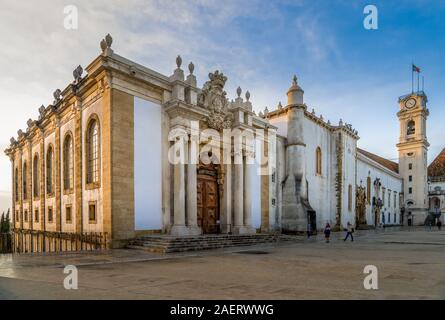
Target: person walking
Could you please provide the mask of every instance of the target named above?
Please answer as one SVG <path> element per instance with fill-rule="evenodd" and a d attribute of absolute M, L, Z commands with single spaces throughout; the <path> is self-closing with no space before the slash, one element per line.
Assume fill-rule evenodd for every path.
<path fill-rule="evenodd" d="M 309 239 L 312 233 L 312 226 L 310 222 L 307 224 L 307 238 Z"/>
<path fill-rule="evenodd" d="M 354 240 L 353 235 L 354 230 L 352 225 L 349 221 L 347 224 L 347 232 L 346 236 L 344 240 L 345 242 L 349 237 L 350 236 L 351 238 L 351 242 L 355 241 Z"/>
<path fill-rule="evenodd" d="M 324 232 L 326 243 L 329 243 L 330 241 L 331 228 L 329 223 L 327 223 L 325 227 Z"/>
<path fill-rule="evenodd" d="M 438 231 L 441 231 L 442 223 L 440 220 L 440 218 L 437 223 Z"/>

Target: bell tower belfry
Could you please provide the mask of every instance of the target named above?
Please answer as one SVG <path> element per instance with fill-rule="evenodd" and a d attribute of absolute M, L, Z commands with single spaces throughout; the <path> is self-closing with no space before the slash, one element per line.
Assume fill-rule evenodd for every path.
<path fill-rule="evenodd" d="M 399 142 L 397 145 L 399 157 L 399 172 L 403 179 L 403 184 L 405 216 L 404 222 L 406 225 L 409 221 L 414 225 L 423 225 L 428 213 L 427 162 L 427 153 L 429 145 L 426 134 L 426 121 L 429 114 L 427 107 L 428 100 L 426 94 L 422 91 L 417 91 L 399 98 L 400 110 L 397 114 L 400 125 L 400 131 Z"/>

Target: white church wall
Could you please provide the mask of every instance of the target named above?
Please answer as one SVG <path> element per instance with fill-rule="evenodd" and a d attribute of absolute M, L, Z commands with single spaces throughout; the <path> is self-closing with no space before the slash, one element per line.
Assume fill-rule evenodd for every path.
<path fill-rule="evenodd" d="M 134 149 L 135 189 L 135 226 L 136 230 L 155 230 L 162 229 L 162 182 L 162 146 L 162 129 L 161 108 L 158 104 L 135 97 L 134 102 Z"/>
<path fill-rule="evenodd" d="M 392 172 L 388 169 L 358 153 L 357 158 L 357 185 L 361 185 L 367 188 L 367 181 L 369 176 L 371 180 L 371 192 L 370 205 L 367 201 L 366 210 L 366 219 L 368 224 L 373 225 L 374 223 L 374 217 L 372 204 L 372 200 L 374 197 L 378 198 L 382 198 L 382 190 L 385 189 L 385 200 L 381 212 L 385 214 L 385 224 L 400 224 L 400 211 L 399 198 L 402 191 L 402 178 L 396 173 Z M 380 179 L 381 185 L 379 195 L 376 194 L 374 186 L 374 182 L 377 178 Z M 391 191 L 389 203 L 388 194 L 389 190 Z"/>
<path fill-rule="evenodd" d="M 355 189 L 356 181 L 356 150 L 357 140 L 353 137 L 343 132 L 342 131 L 343 143 L 343 186 L 341 225 L 346 228 L 348 222 L 355 225 Z"/>
<path fill-rule="evenodd" d="M 277 127 L 277 135 L 284 136 L 282 137 L 287 137 L 287 125 L 288 127 L 287 118 L 287 114 L 285 113 L 281 115 L 270 119 L 269 120 L 270 124 Z"/>
<path fill-rule="evenodd" d="M 275 229 L 280 229 L 282 213 L 283 194 L 282 193 L 282 183 L 285 178 L 286 171 L 285 153 L 286 155 L 285 146 L 285 139 L 282 137 L 277 137 L 276 156 L 276 171 L 275 190 L 276 190 L 275 194 L 277 206 L 277 210 L 275 212 L 275 216 L 273 217 L 274 221 L 271 227 Z"/>
<path fill-rule="evenodd" d="M 332 217 L 331 196 L 332 196 L 330 180 L 332 172 L 330 166 L 332 159 L 332 153 L 330 141 L 330 133 L 328 129 L 305 117 L 305 121 L 303 125 L 305 143 L 306 145 L 306 160 L 305 171 L 308 189 L 308 195 L 309 203 L 316 212 L 318 229 L 323 228 L 326 222 L 333 223 Z M 322 167 L 321 174 L 316 174 L 316 150 L 320 146 L 322 158 Z"/>

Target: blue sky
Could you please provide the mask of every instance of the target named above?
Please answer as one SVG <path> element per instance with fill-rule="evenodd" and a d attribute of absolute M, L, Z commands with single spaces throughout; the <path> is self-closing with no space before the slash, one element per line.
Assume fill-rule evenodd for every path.
<path fill-rule="evenodd" d="M 174 68 L 176 55 L 181 54 L 185 64 L 194 61 L 199 84 L 206 82 L 208 72 L 220 69 L 228 76 L 227 90 L 230 97 L 234 97 L 237 85 L 251 92 L 254 107 L 258 111 L 268 107 L 273 110 L 280 101 L 285 102 L 292 75 L 297 74 L 300 85 L 305 89 L 305 102 L 319 114 L 335 123 L 341 118 L 360 132 L 359 146 L 382 156 L 393 159 L 397 158 L 396 144 L 399 130 L 396 115 L 398 109 L 397 98 L 411 90 L 411 61 L 422 69 L 429 101 L 428 137 L 431 144 L 429 155 L 430 162 L 445 146 L 441 133 L 445 112 L 442 108 L 445 67 L 443 56 L 445 49 L 445 1 L 432 0 L 376 1 L 345 0 L 291 1 L 232 0 L 220 1 L 215 0 L 165 1 L 158 0 L 60 1 L 41 0 L 38 7 L 11 0 L 2 0 L 0 15 L 0 36 L 3 41 L 0 51 L 0 146 L 3 150 L 19 128 L 25 129 L 27 118 L 36 118 L 40 104 L 50 104 L 55 88 L 64 88 L 71 80 L 72 71 L 79 63 L 84 67 L 100 53 L 99 43 L 105 34 L 111 33 L 114 39 L 113 48 L 115 52 L 165 74 L 171 74 Z M 7 196 L 11 188 L 9 159 L 0 156 L 0 210 L 7 205 L 1 199 Z M 63 26 L 63 7 L 68 4 L 77 5 L 79 12 L 79 30 L 65 30 Z M 376 5 L 379 11 L 379 29 L 372 31 L 363 28 L 363 8 L 368 4 Z"/>

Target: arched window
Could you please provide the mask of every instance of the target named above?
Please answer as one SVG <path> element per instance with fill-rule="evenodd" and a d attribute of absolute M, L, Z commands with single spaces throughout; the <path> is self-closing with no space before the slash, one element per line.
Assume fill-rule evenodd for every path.
<path fill-rule="evenodd" d="M 19 174 L 18 168 L 16 168 L 15 171 L 15 201 L 19 201 L 19 178 L 18 174 Z"/>
<path fill-rule="evenodd" d="M 316 174 L 321 175 L 322 173 L 322 157 L 321 148 L 319 147 L 317 147 L 316 152 Z"/>
<path fill-rule="evenodd" d="M 26 160 L 23 164 L 22 178 L 23 186 L 23 200 L 27 200 L 28 196 L 27 183 L 27 165 Z"/>
<path fill-rule="evenodd" d="M 54 154 L 52 146 L 49 146 L 47 151 L 46 160 L 46 188 L 47 194 L 53 194 L 54 190 L 54 181 L 53 172 Z"/>
<path fill-rule="evenodd" d="M 371 179 L 369 176 L 367 179 L 367 203 L 370 204 L 371 204 Z"/>
<path fill-rule="evenodd" d="M 33 161 L 33 195 L 36 199 L 38 197 L 40 193 L 39 191 L 40 187 L 39 171 L 39 159 L 38 154 L 35 154 Z"/>
<path fill-rule="evenodd" d="M 69 133 L 65 138 L 63 146 L 63 173 L 64 189 L 65 191 L 69 190 L 73 190 L 74 186 L 74 175 L 73 152 L 73 141 L 72 137 Z"/>
<path fill-rule="evenodd" d="M 407 127 L 407 135 L 410 135 L 415 134 L 415 122 L 414 120 L 410 120 L 409 122 L 408 120 Z"/>
<path fill-rule="evenodd" d="M 350 184 L 348 188 L 348 210 L 351 211 L 352 211 L 352 185 Z"/>
<path fill-rule="evenodd" d="M 86 144 L 87 148 L 86 152 L 87 160 L 86 158 L 87 172 L 87 184 L 95 183 L 99 183 L 100 158 L 99 159 L 100 151 L 100 138 L 99 125 L 97 119 L 92 119 L 89 123 L 87 130 L 87 139 Z"/>

